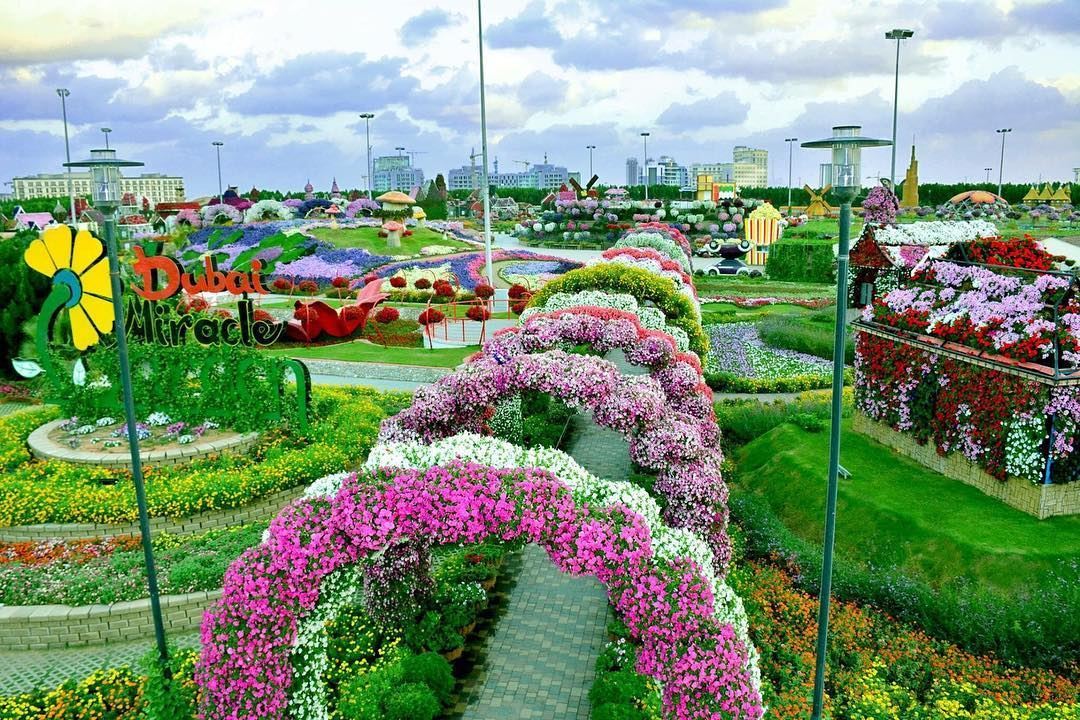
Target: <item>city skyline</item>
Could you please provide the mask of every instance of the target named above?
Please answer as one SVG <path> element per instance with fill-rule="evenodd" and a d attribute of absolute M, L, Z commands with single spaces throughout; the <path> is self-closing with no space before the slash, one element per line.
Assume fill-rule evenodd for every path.
<path fill-rule="evenodd" d="M 986 166 L 998 167 L 996 126 L 1011 126 L 1004 169 L 1006 183 L 1070 178 L 1080 156 L 1080 75 L 1075 73 L 1080 4 L 1054 1 L 1001 3 L 887 3 L 858 9 L 801 0 L 722 3 L 701 0 L 676 6 L 651 0 L 627 3 L 624 13 L 595 19 L 596 33 L 573 21 L 585 6 L 575 0 L 509 0 L 484 8 L 488 72 L 489 156 L 536 163 L 546 151 L 551 163 L 587 175 L 590 143 L 601 183 L 621 184 L 627 157 L 641 157 L 639 132 L 648 130 L 650 157 L 673 156 L 685 164 L 723 162 L 735 144 L 770 151 L 769 184 L 787 183 L 785 136 L 824 138 L 833 124 L 860 123 L 868 136 L 890 136 L 894 50 L 881 34 L 890 27 L 912 27 L 916 35 L 901 50 L 897 156 L 907 157 L 914 136 L 924 182 L 980 179 Z M 13 8 L 0 36 L 0 91 L 7 101 L 0 115 L 0 164 L 8 177 L 62 171 L 63 131 L 55 88 L 66 87 L 73 157 L 81 157 L 101 143 L 100 126 L 112 127 L 111 144 L 156 171 L 185 177 L 192 196 L 217 192 L 212 140 L 222 140 L 222 171 L 226 182 L 244 187 L 300 187 L 307 177 L 337 177 L 342 186 L 364 187 L 366 152 L 362 112 L 371 112 L 372 156 L 390 156 L 399 147 L 419 153 L 426 178 L 469 164 L 469 151 L 480 146 L 474 3 L 419 1 L 408 9 L 335 8 L 336 22 L 328 26 L 318 12 L 298 14 L 239 0 L 218 13 L 197 1 L 182 5 L 165 1 L 137 18 L 121 13 L 107 27 L 91 21 L 94 15 L 122 6 L 107 1 L 85 10 L 47 1 Z M 817 180 L 820 157 L 795 148 L 794 182 Z M 888 175 L 888 152 L 867 155 L 866 174 Z M 746 40 L 724 28 L 751 26 L 763 52 L 747 52 Z M 354 51 L 357 26 L 377 29 L 365 36 L 364 53 Z M 238 22 L 250 32 L 228 34 Z"/>

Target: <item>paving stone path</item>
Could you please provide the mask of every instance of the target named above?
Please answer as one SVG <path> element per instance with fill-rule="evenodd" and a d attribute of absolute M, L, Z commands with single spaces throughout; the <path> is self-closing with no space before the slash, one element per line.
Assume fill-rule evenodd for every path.
<path fill-rule="evenodd" d="M 528 545 L 521 553 L 517 580 L 495 589 L 505 597 L 495 597 L 495 604 L 503 606 L 494 618 L 485 618 L 475 649 L 464 661 L 475 665 L 459 687 L 459 701 L 454 716 L 463 720 L 500 720 L 538 718 L 557 720 L 589 717 L 588 693 L 594 677 L 594 663 L 606 640 L 606 624 L 609 617 L 605 590 L 595 578 L 571 577 L 560 572 L 541 549 Z M 628 478 L 631 469 L 627 443 L 617 432 L 598 427 L 587 414 L 574 416 L 572 437 L 565 450 L 595 476 L 619 480 Z M 626 372 L 636 372 L 618 356 L 609 357 Z"/>

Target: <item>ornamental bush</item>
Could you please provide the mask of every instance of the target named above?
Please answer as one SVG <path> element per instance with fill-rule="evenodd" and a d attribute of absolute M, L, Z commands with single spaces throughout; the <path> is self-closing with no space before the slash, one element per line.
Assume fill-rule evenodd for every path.
<path fill-rule="evenodd" d="M 443 322 L 445 315 L 440 311 L 433 308 L 429 308 L 420 313 L 417 320 L 421 325 L 434 325 Z"/>
<path fill-rule="evenodd" d="M 449 701 L 455 682 L 450 664 L 442 656 L 435 653 L 423 653 L 405 658 L 402 663 L 403 680 L 407 683 L 420 683 L 429 688 L 437 699 L 444 704 Z"/>
<path fill-rule="evenodd" d="M 51 281 L 40 273 L 29 271 L 23 260 L 23 254 L 30 243 L 37 238 L 37 233 L 32 231 L 19 231 L 14 237 L 0 242 L 0 298 L 4 299 L 0 307 L 0 377 L 17 377 L 10 360 L 20 355 L 23 344 L 31 340 L 26 324 L 36 316 L 51 287 Z"/>
<path fill-rule="evenodd" d="M 432 690 L 422 683 L 406 683 L 391 690 L 384 698 L 385 716 L 386 720 L 432 720 L 441 712 L 441 705 Z"/>
<path fill-rule="evenodd" d="M 495 292 L 495 289 L 489 285 L 485 284 L 479 284 L 474 288 L 474 293 L 478 298 L 486 300 L 494 296 Z"/>
<path fill-rule="evenodd" d="M 484 305 L 471 305 L 466 312 L 466 316 L 471 320 L 479 322 L 487 320 L 491 314 L 489 310 Z"/>
<path fill-rule="evenodd" d="M 319 288 L 318 284 L 313 280 L 308 279 L 300 282 L 297 286 L 298 290 L 309 295 L 314 295 L 318 292 Z"/>
<path fill-rule="evenodd" d="M 832 240 L 782 239 L 770 246 L 766 267 L 766 273 L 770 279 L 800 282 L 835 283 L 835 257 Z"/>
<path fill-rule="evenodd" d="M 651 302 L 666 315 L 668 323 L 685 331 L 689 339 L 690 349 L 703 359 L 708 352 L 708 340 L 699 322 L 700 311 L 694 302 L 679 292 L 673 280 L 655 275 L 643 269 L 610 263 L 602 263 L 570 272 L 548 283 L 529 300 L 529 307 L 543 307 L 546 300 L 558 292 L 571 293 L 587 290 L 598 290 L 632 295 L 641 303 Z"/>
<path fill-rule="evenodd" d="M 401 315 L 396 308 L 385 306 L 376 311 L 375 318 L 378 323 L 385 325 L 397 321 Z"/>
<path fill-rule="evenodd" d="M 398 275 L 390 278 L 389 282 L 391 287 L 395 288 L 400 289 L 407 287 L 407 281 L 405 277 Z"/>
<path fill-rule="evenodd" d="M 432 287 L 431 281 L 426 278 L 421 277 L 414 280 L 414 287 L 420 290 L 426 290 Z"/>

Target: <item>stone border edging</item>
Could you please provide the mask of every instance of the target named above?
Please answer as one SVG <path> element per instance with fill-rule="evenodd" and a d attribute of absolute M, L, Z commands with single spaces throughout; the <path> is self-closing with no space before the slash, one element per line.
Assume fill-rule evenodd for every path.
<path fill-rule="evenodd" d="M 173 534 L 193 533 L 228 527 L 271 517 L 287 504 L 303 494 L 306 484 L 272 493 L 242 507 L 210 510 L 183 518 L 155 517 L 150 518 L 151 533 L 167 532 Z M 68 540 L 115 537 L 121 535 L 140 535 L 138 521 L 119 524 L 83 523 L 51 523 L 0 528 L 0 542 L 13 542 L 58 539 Z"/>
<path fill-rule="evenodd" d="M 1003 483 L 959 453 L 941 456 L 932 444 L 921 445 L 909 436 L 856 411 L 852 421 L 854 430 L 875 440 L 928 468 L 945 476 L 976 488 L 985 494 L 1040 520 L 1055 516 L 1080 515 L 1080 481 L 1064 484 L 1036 484 L 1013 476 Z"/>
<path fill-rule="evenodd" d="M 63 605 L 8 606 L 0 607 L 0 651 L 37 651 L 101 645 L 151 638 L 154 632 L 149 598 L 139 600 L 71 607 Z M 222 594 L 220 590 L 171 595 L 160 596 L 166 632 L 186 632 L 200 629 L 204 611 Z"/>
<path fill-rule="evenodd" d="M 92 465 L 100 467 L 122 469 L 130 468 L 131 460 L 127 454 L 111 454 L 75 449 L 60 444 L 49 438 L 49 434 L 66 420 L 58 419 L 42 425 L 29 434 L 26 442 L 32 454 L 40 459 Z M 142 463 L 148 466 L 162 466 L 182 464 L 206 455 L 224 451 L 242 451 L 254 445 L 258 438 L 258 433 L 250 432 L 222 439 L 191 444 L 168 450 L 141 450 L 140 455 Z"/>

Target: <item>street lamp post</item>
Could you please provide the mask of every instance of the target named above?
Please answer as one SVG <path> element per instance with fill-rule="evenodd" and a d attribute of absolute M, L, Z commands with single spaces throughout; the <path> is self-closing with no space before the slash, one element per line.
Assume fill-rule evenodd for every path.
<path fill-rule="evenodd" d="M 368 193 L 369 199 L 373 198 L 372 186 L 373 182 L 373 172 L 371 156 L 370 129 L 370 120 L 374 118 L 374 113 L 366 112 L 360 114 L 359 117 L 365 120 L 366 130 L 367 169 L 368 187 Z"/>
<path fill-rule="evenodd" d="M 490 190 L 488 170 L 488 147 L 486 127 L 486 107 L 483 44 L 482 0 L 477 0 L 478 14 L 478 32 L 479 66 L 482 157 L 483 205 L 484 223 L 485 263 L 487 280 L 490 287 L 494 287 L 492 259 L 492 244 L 490 220 Z"/>
<path fill-rule="evenodd" d="M 589 177 L 590 179 L 594 176 L 593 165 L 593 152 L 597 147 L 594 145 L 590 144 L 585 147 L 589 150 Z"/>
<path fill-rule="evenodd" d="M 221 170 L 221 164 L 220 149 L 223 145 L 223 141 L 213 141 L 211 145 L 215 146 L 217 158 L 217 171 L 219 190 L 219 204 L 223 203 L 222 177 Z"/>
<path fill-rule="evenodd" d="M 890 171 L 890 189 L 895 188 L 896 150 L 897 117 L 898 105 L 898 89 L 899 69 L 900 49 L 901 41 L 912 37 L 915 32 L 911 30 L 897 28 L 885 33 L 886 40 L 887 39 L 896 41 L 896 64 L 894 86 L 894 106 L 891 143 L 892 147 Z"/>
<path fill-rule="evenodd" d="M 64 130 L 66 163 L 70 163 L 71 161 L 66 110 L 66 99 L 70 94 L 69 90 L 65 88 L 58 88 L 56 91 L 62 102 L 62 110 Z M 77 225 L 77 219 L 75 215 L 74 194 L 73 189 L 72 170 L 69 164 L 67 167 L 67 187 L 69 196 L 70 210 L 70 216 L 69 221 L 73 227 Z"/>
<path fill-rule="evenodd" d="M 812 720 L 821 720 L 823 704 L 825 664 L 832 571 L 839 462 L 847 299 L 847 288 L 852 202 L 861 188 L 860 178 L 861 148 L 887 146 L 891 141 L 862 137 L 860 126 L 835 126 L 832 138 L 802 143 L 803 148 L 829 148 L 832 152 L 833 191 L 840 203 L 839 238 L 833 368 L 830 449 L 822 572 L 819 602 L 818 628 Z"/>
<path fill-rule="evenodd" d="M 643 165 L 644 189 L 645 199 L 649 200 L 648 191 L 649 184 L 648 171 L 647 148 L 647 139 L 651 133 L 647 132 L 641 132 L 640 134 L 643 139 Z"/>
<path fill-rule="evenodd" d="M 109 149 L 109 135 L 112 131 L 112 129 L 107 127 L 102 127 L 100 129 L 104 136 L 105 144 L 105 149 Z"/>
<path fill-rule="evenodd" d="M 798 141 L 798 137 L 793 137 L 789 138 L 785 138 L 784 141 L 789 144 L 789 166 L 788 189 L 788 196 L 787 200 L 788 210 L 788 215 L 792 215 L 792 173 L 793 151 L 793 143 Z"/>
<path fill-rule="evenodd" d="M 398 153 L 398 158 L 402 157 L 402 153 L 405 149 L 405 147 L 403 146 L 395 146 L 395 149 Z"/>
<path fill-rule="evenodd" d="M 142 162 L 119 160 L 114 149 L 91 150 L 91 158 L 83 161 L 65 163 L 69 167 L 89 168 L 92 175 L 93 199 L 96 207 L 104 216 L 104 230 L 111 282 L 112 301 L 115 319 L 114 331 L 116 338 L 131 464 L 131 474 L 135 489 L 150 602 L 159 659 L 167 673 L 168 651 L 165 636 L 148 515 L 146 494 L 141 465 L 136 413 L 134 404 L 122 296 L 122 289 L 117 248 L 115 215 L 120 199 L 119 167 L 142 167 Z"/>
<path fill-rule="evenodd" d="M 1001 198 L 1003 182 L 1003 168 L 1004 160 L 1005 138 L 1005 134 L 1012 132 L 1012 128 L 1002 128 L 995 131 L 1001 135 L 1001 148 L 999 164 L 998 196 Z"/>
<path fill-rule="evenodd" d="M 985 167 L 984 169 L 986 173 L 986 177 L 985 181 L 987 185 L 990 183 L 990 172 L 992 171 L 992 167 Z M 1000 190 L 999 193 L 1000 195 Z"/>

